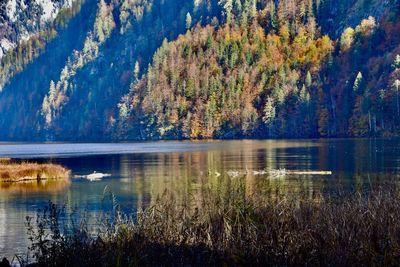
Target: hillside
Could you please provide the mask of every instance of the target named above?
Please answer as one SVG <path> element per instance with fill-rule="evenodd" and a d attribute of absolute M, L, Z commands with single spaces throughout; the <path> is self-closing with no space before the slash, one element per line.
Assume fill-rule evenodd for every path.
<path fill-rule="evenodd" d="M 1 62 L 0 77 L 0 92 L 6 83 L 15 75 L 23 70 L 25 66 L 34 60 L 45 47 L 46 43 L 52 39 L 57 35 L 57 30 L 61 29 L 70 18 L 80 11 L 82 0 L 37 0 L 33 1 L 21 0 L 5 0 L 0 2 L 0 58 Z"/>
<path fill-rule="evenodd" d="M 193 138 L 259 138 L 332 137 L 394 135 L 398 130 L 398 120 L 399 57 L 399 36 L 395 34 L 400 27 L 398 3 L 392 2 L 380 17 L 380 22 L 370 15 L 355 27 L 347 27 L 336 42 L 319 30 L 315 23 L 315 10 L 305 5 L 294 6 L 292 10 L 287 6 L 280 9 L 271 4 L 265 6 L 254 19 L 247 17 L 245 22 L 238 16 L 230 22 L 218 28 L 197 28 L 173 42 L 163 45 L 154 56 L 153 62 L 146 75 L 120 103 L 120 124 L 117 133 L 125 135 L 128 139 L 141 138 L 170 139 Z"/>
<path fill-rule="evenodd" d="M 5 0 L 0 2 L 0 59 L 11 49 L 16 47 L 21 41 L 26 40 L 48 26 L 49 24 L 53 22 L 59 13 L 64 9 L 72 7 L 74 1 L 70 0 L 38 0 L 34 1 L 18 0 Z"/>
<path fill-rule="evenodd" d="M 120 133 L 126 128 L 132 126 L 134 131 L 129 137 L 141 136 L 145 138 L 226 138 L 253 137 L 269 133 L 274 136 L 289 136 L 295 128 L 304 131 L 296 133 L 303 136 L 312 136 L 317 102 L 316 93 L 321 84 L 317 77 L 323 66 L 328 60 L 333 48 L 332 41 L 326 36 L 318 38 L 304 28 L 298 30 L 298 34 L 291 34 L 287 26 L 282 26 L 278 34 L 266 34 L 258 23 L 254 22 L 246 27 L 235 25 L 227 25 L 217 30 L 212 27 L 202 28 L 198 27 L 170 44 L 164 44 L 155 55 L 145 78 L 138 83 L 120 106 L 121 129 L 116 132 Z"/>
<path fill-rule="evenodd" d="M 203 138 L 332 137 L 397 135 L 399 122 L 398 94 L 400 74 L 400 21 L 399 0 L 354 0 L 350 1 L 288 0 L 275 1 L 231 0 L 160 1 L 156 0 L 88 0 L 73 4 L 63 13 L 53 14 L 54 22 L 37 30 L 42 38 L 33 56 L 11 57 L 3 58 L 1 71 L 5 86 L 0 96 L 0 140 L 58 140 L 122 140 Z M 68 5 L 68 1 L 52 1 L 58 7 Z M 34 34 L 27 40 L 36 40 Z"/>

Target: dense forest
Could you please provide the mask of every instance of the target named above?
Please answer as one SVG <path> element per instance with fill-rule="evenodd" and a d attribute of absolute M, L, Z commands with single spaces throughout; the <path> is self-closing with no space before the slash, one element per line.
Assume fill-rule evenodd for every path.
<path fill-rule="evenodd" d="M 396 136 L 400 130 L 400 1 L 396 0 L 219 0 L 163 0 L 80 0 L 59 12 L 55 20 L 41 28 L 38 33 L 21 42 L 1 59 L 0 82 L 4 87 L 0 94 L 0 139 L 5 140 L 135 140 L 158 139 L 339 137 L 380 136 Z"/>
<path fill-rule="evenodd" d="M 0 31 L 0 89 L 2 89 L 9 79 L 24 69 L 24 67 L 36 59 L 47 43 L 57 35 L 57 31 L 63 28 L 70 18 L 77 14 L 80 10 L 82 0 L 75 0 L 69 3 L 63 0 L 55 0 L 52 2 L 49 10 L 44 10 L 45 4 L 41 5 L 36 2 L 26 2 L 23 0 L 8 0 L 9 2 L 5 1 L 0 4 L 0 18 L 1 16 Z"/>

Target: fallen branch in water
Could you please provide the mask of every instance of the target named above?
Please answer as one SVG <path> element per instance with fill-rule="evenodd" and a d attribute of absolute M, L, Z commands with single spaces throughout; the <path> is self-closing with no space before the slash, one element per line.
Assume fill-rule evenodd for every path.
<path fill-rule="evenodd" d="M 264 175 L 270 175 L 274 177 L 282 177 L 288 175 L 332 175 L 332 171 L 324 171 L 302 170 L 297 170 L 275 169 L 270 169 L 268 170 L 257 170 L 249 171 L 251 170 L 241 171 L 231 170 L 227 171 L 228 176 L 233 177 L 237 177 L 241 175 L 243 175 L 252 174 L 257 176 Z"/>

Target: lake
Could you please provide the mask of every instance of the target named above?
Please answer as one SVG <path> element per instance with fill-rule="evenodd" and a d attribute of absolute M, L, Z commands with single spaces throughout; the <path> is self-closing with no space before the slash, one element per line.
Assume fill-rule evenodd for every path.
<path fill-rule="evenodd" d="M 86 179 L 72 177 L 70 182 L 55 182 L 38 185 L 25 184 L 0 187 L 0 256 L 5 255 L 11 258 L 16 253 L 25 254 L 29 243 L 27 239 L 25 226 L 26 216 L 33 216 L 50 201 L 83 211 L 95 222 L 95 217 L 109 207 L 105 198 L 105 191 L 113 193 L 122 209 L 127 212 L 135 211 L 139 207 L 145 207 L 166 190 L 173 190 L 183 201 L 194 195 L 198 186 L 205 183 L 219 184 L 222 188 L 224 179 L 243 179 L 248 194 L 293 194 L 299 191 L 306 192 L 312 195 L 325 192 L 338 187 L 349 190 L 365 186 L 372 182 L 382 183 L 389 179 L 397 178 L 400 166 L 400 139 L 337 139 L 335 140 L 267 140 L 172 142 L 69 144 L 60 143 L 44 144 L 0 143 L 0 157 L 10 157 L 33 161 L 58 163 L 72 170 L 72 175 L 88 175 L 95 171 L 112 175 L 99 181 L 90 181 Z M 286 170 L 288 174 L 276 176 L 262 170 Z"/>

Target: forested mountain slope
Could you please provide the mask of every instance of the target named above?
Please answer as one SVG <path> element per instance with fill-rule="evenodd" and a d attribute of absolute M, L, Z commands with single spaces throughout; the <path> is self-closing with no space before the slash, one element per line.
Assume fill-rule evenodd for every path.
<path fill-rule="evenodd" d="M 320 38 L 304 28 L 298 30 L 297 34 L 291 33 L 287 26 L 282 26 L 278 34 L 265 34 L 263 29 L 256 21 L 245 27 L 234 24 L 225 26 L 217 30 L 212 27 L 202 28 L 198 27 L 172 43 L 163 45 L 156 54 L 145 78 L 136 85 L 127 98 L 120 106 L 120 116 L 122 121 L 127 115 L 125 109 L 129 112 L 128 120 L 123 122 L 119 134 L 127 127 L 134 126 L 130 138 L 137 136 L 163 138 L 226 138 L 259 136 L 268 133 L 278 136 L 289 136 L 297 128 L 299 135 L 313 135 L 318 99 L 314 99 L 321 85 L 318 76 L 323 66 L 328 60 L 333 48 L 332 41 L 326 36 Z"/>
<path fill-rule="evenodd" d="M 17 46 L 22 40 L 26 40 L 30 37 L 46 27 L 53 22 L 59 13 L 59 12 L 68 8 L 72 7 L 75 0 L 37 0 L 33 1 L 23 0 L 2 0 L 0 3 L 0 59 L 7 53 L 7 51 Z"/>
<path fill-rule="evenodd" d="M 127 138 L 205 138 L 361 136 L 394 134 L 398 132 L 399 118 L 397 107 L 399 83 L 399 39 L 398 30 L 400 25 L 398 1 L 386 2 L 387 7 L 378 22 L 373 16 L 365 18 L 354 29 L 348 26 L 336 42 L 318 30 L 315 16 L 318 12 L 315 6 L 306 1 L 298 5 L 277 7 L 270 1 L 256 16 L 243 19 L 232 10 L 232 17 L 224 26 L 217 28 L 197 28 L 169 44 L 163 45 L 155 55 L 147 74 L 120 103 L 120 129 L 116 132 L 124 134 L 123 129 L 127 129 Z"/>
<path fill-rule="evenodd" d="M 57 31 L 64 27 L 70 18 L 80 11 L 82 0 L 37 0 L 33 1 L 23 0 L 3 0 L 0 4 L 0 92 L 6 83 L 16 74 L 23 70 L 25 66 L 31 62 L 44 50 L 46 43 L 53 39 L 57 35 Z"/>
<path fill-rule="evenodd" d="M 172 41 L 181 32 L 186 30 L 186 16 L 189 12 L 193 14 L 192 19 L 193 23 L 203 17 L 205 23 L 211 20 L 206 13 L 213 13 L 219 7 L 210 5 L 206 6 L 200 5 L 196 7 L 192 1 L 149 1 L 125 1 L 108 4 L 100 1 L 98 19 L 94 24 L 94 30 L 88 34 L 83 50 L 79 51 L 70 58 L 58 79 L 51 83 L 48 95 L 44 100 L 42 108 L 43 130 L 49 137 L 57 139 L 67 136 L 73 136 L 80 139 L 88 136 L 98 139 L 111 135 L 117 116 L 117 106 L 122 95 L 129 91 L 130 84 L 150 62 L 153 54 L 166 37 Z"/>
<path fill-rule="evenodd" d="M 91 21 L 94 21 L 95 10 L 95 6 L 91 5 L 94 1 L 90 0 L 86 0 L 75 16 L 60 30 L 58 34 L 41 44 L 36 56 L 30 60 L 34 61 L 20 66 L 20 70 L 11 76 L 0 94 L 0 134 L 0 138 L 5 139 L 17 140 L 26 139 L 34 139 L 38 138 L 38 134 L 37 123 L 40 118 L 40 110 L 43 99 L 48 91 L 49 81 L 58 75 L 71 53 L 76 49 L 80 49 L 82 45 Z M 13 58 L 10 56 L 13 60 L 9 62 L 3 58 L 1 71 L 6 71 L 7 66 L 15 67 L 20 59 L 24 59 L 27 54 L 21 52 L 21 56 Z M 23 44 L 21 50 L 27 52 L 26 48 Z"/>
<path fill-rule="evenodd" d="M 324 0 L 186 0 L 86 0 L 72 4 L 64 16 L 41 30 L 42 37 L 32 56 L 25 45 L 19 57 L 17 51 L 2 62 L 1 72 L 5 86 L 0 95 L 0 139 L 5 140 L 120 140 L 204 138 L 281 137 L 330 137 L 396 135 L 399 129 L 400 108 L 398 93 L 400 86 L 400 13 L 398 0 Z"/>
<path fill-rule="evenodd" d="M 220 13 L 220 8 L 217 3 L 198 1 L 157 1 L 149 0 L 137 1 L 125 0 L 105 1 L 101 0 L 97 1 L 85 0 L 86 11 L 82 9 L 60 33 L 60 36 L 50 43 L 39 59 L 35 61 L 9 83 L 0 96 L 0 113 L 9 115 L 0 117 L 1 139 L 28 139 L 35 135 L 40 139 L 109 139 L 118 113 L 117 105 L 122 95 L 128 92 L 130 84 L 134 78 L 135 68 L 138 76 L 140 70 L 146 68 L 152 57 L 153 52 L 159 47 L 165 38 L 174 39 L 181 32 L 186 30 L 186 14 L 192 14 L 192 23 L 198 22 L 207 23 L 211 21 L 212 15 Z M 62 42 L 71 43 L 64 48 Z M 29 98 L 22 96 L 29 94 Z"/>

